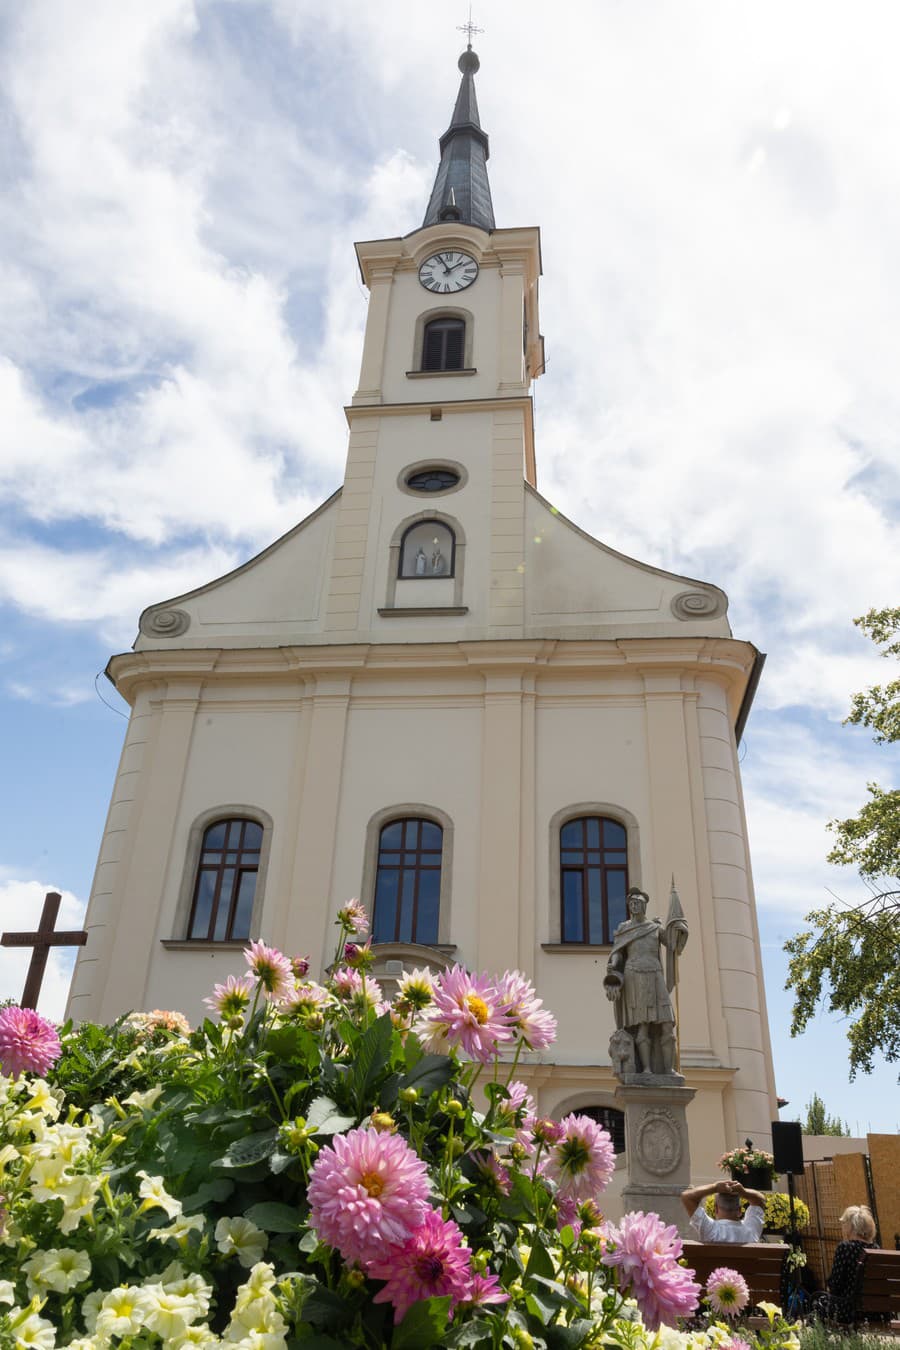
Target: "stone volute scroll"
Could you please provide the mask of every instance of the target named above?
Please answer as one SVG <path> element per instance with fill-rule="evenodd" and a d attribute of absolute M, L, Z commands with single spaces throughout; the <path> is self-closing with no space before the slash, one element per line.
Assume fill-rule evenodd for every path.
<path fill-rule="evenodd" d="M 161 638 L 173 638 L 181 635 L 188 630 L 190 623 L 190 616 L 186 611 L 176 608 L 149 609 L 141 615 L 139 624 L 140 630 L 145 636 Z"/>
<path fill-rule="evenodd" d="M 649 1075 L 669 1083 L 683 1083 L 683 1078 L 676 1071 L 676 1026 L 672 995 L 676 983 L 677 961 L 687 942 L 688 926 L 673 882 L 666 924 L 657 918 L 647 919 L 648 895 L 635 886 L 627 894 L 628 917 L 616 930 L 604 980 L 605 995 L 615 1006 L 615 1029 L 610 1039 L 609 1052 L 615 1074 L 621 1082 L 646 1081 Z M 665 952 L 665 970 L 661 953 Z"/>

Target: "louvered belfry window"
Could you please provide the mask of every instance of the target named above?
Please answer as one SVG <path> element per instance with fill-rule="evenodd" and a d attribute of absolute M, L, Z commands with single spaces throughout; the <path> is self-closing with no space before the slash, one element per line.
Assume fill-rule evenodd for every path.
<path fill-rule="evenodd" d="M 465 324 L 464 320 L 453 318 L 438 318 L 425 325 L 424 334 L 422 369 L 432 371 L 462 370 L 464 366 Z"/>

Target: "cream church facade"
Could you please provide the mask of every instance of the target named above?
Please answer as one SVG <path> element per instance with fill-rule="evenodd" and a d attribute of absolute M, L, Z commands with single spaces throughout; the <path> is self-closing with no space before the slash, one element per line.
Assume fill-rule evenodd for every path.
<path fill-rule="evenodd" d="M 379 953 L 375 974 L 388 984 L 404 968 L 460 962 L 476 970 L 523 969 L 559 1020 L 558 1043 L 521 1066 L 545 1114 L 588 1108 L 615 1124 L 614 1079 L 607 1051 L 613 1015 L 602 986 L 612 932 L 623 918 L 626 887 L 639 884 L 664 919 L 674 873 L 691 936 L 679 965 L 680 1068 L 696 1094 L 688 1113 L 695 1176 L 713 1176 L 718 1154 L 749 1136 L 765 1144 L 776 1103 L 737 748 L 761 660 L 751 643 L 732 638 L 722 590 L 626 558 L 567 521 L 537 492 L 530 388 L 545 364 L 539 318 L 540 235 L 535 227 L 496 229 L 474 86 L 478 59 L 470 49 L 460 58 L 461 84 L 423 227 L 404 237 L 360 243 L 357 260 L 370 297 L 358 388 L 346 410 L 349 439 L 344 484 L 313 515 L 235 572 L 144 612 L 133 651 L 112 658 L 107 672 L 132 710 L 99 858 L 68 1009 L 74 1017 L 107 1020 L 130 1008 L 175 1007 L 197 1020 L 212 982 L 243 968 L 243 941 L 256 935 L 323 968 L 332 951 L 335 911 L 356 894 L 371 913 Z"/>

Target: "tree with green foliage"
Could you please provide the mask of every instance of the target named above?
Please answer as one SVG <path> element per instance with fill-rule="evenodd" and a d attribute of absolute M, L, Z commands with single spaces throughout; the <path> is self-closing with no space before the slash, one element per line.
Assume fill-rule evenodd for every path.
<path fill-rule="evenodd" d="M 801 1122 L 802 1132 L 808 1135 L 848 1136 L 850 1132 L 848 1127 L 836 1116 L 829 1116 L 823 1100 L 815 1092 L 807 1105 L 807 1113 L 805 1121 Z"/>
<path fill-rule="evenodd" d="M 860 905 L 848 906 L 837 901 L 806 916 L 809 927 L 784 943 L 790 959 L 786 988 L 794 991 L 791 1031 L 793 1037 L 803 1032 L 824 998 L 829 1009 L 851 1018 L 848 1033 L 851 1079 L 858 1071 L 871 1072 L 876 1051 L 890 1062 L 900 1061 L 900 890 L 891 883 L 900 880 L 900 789 L 884 790 L 875 783 L 868 784 L 870 798 L 855 816 L 828 823 L 837 839 L 827 861 L 855 866 L 874 892 Z M 872 729 L 876 743 L 900 742 L 900 677 L 854 695 L 847 722 Z M 873 609 L 853 622 L 882 649 L 884 657 L 900 659 L 900 608 Z"/>

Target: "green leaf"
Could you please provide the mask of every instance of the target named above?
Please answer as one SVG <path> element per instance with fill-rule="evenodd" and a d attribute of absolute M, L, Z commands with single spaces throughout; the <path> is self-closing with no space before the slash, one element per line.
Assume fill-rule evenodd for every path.
<path fill-rule="evenodd" d="M 546 1326 L 543 1333 L 549 1350 L 575 1350 L 583 1345 L 589 1333 L 592 1329 L 592 1323 L 586 1319 L 576 1319 L 567 1326 L 563 1325 Z"/>
<path fill-rule="evenodd" d="M 311 1133 L 332 1135 L 342 1133 L 356 1125 L 357 1117 L 344 1115 L 333 1100 L 325 1096 L 319 1096 L 312 1101 L 306 1116 L 307 1128 Z"/>
<path fill-rule="evenodd" d="M 194 1193 L 182 1198 L 182 1205 L 185 1212 L 189 1213 L 204 1208 L 211 1202 L 219 1203 L 227 1199 L 233 1193 L 235 1186 L 233 1181 L 223 1178 L 202 1183 Z"/>
<path fill-rule="evenodd" d="M 314 1331 L 311 1336 L 294 1339 L 288 1342 L 289 1350 L 294 1347 L 298 1350 L 346 1350 L 346 1341 L 337 1341 L 325 1334 Z"/>
<path fill-rule="evenodd" d="M 338 1330 L 352 1320 L 354 1313 L 352 1305 L 344 1298 L 320 1284 L 308 1297 L 303 1304 L 303 1318 L 312 1325 L 329 1330 Z"/>
<path fill-rule="evenodd" d="M 223 1157 L 216 1160 L 213 1165 L 231 1169 L 249 1167 L 269 1157 L 274 1150 L 277 1134 L 274 1127 L 264 1131 L 255 1133 L 233 1141 Z"/>
<path fill-rule="evenodd" d="M 426 1299 L 415 1304 L 409 1309 L 401 1323 L 395 1329 L 392 1341 L 392 1350 L 431 1350 L 431 1347 L 442 1346 L 448 1332 L 449 1310 L 451 1300 L 449 1296 Z"/>
<path fill-rule="evenodd" d="M 393 1034 L 393 1028 L 390 1013 L 384 1013 L 365 1032 L 358 1042 L 352 1064 L 352 1085 L 360 1114 L 364 1114 L 371 1104 L 371 1096 L 376 1082 L 388 1066 Z"/>
<path fill-rule="evenodd" d="M 277 1202 L 267 1201 L 251 1206 L 245 1213 L 245 1217 L 265 1231 L 272 1233 L 292 1233 L 298 1231 L 302 1225 L 297 1211 L 290 1206 Z"/>
<path fill-rule="evenodd" d="M 545 1248 L 540 1236 L 536 1233 L 525 1272 L 525 1279 L 535 1276 L 542 1276 L 552 1281 L 556 1274 L 556 1269 L 552 1260 Z"/>
<path fill-rule="evenodd" d="M 415 1087 L 423 1097 L 430 1095 L 445 1085 L 452 1077 L 454 1070 L 453 1061 L 447 1056 L 428 1054 L 422 1057 L 407 1074 L 400 1079 L 399 1086 L 400 1091 Z"/>
<path fill-rule="evenodd" d="M 558 1237 L 560 1245 L 564 1250 L 568 1250 L 574 1245 L 575 1239 L 574 1231 L 571 1225 L 565 1225 L 560 1231 Z"/>

